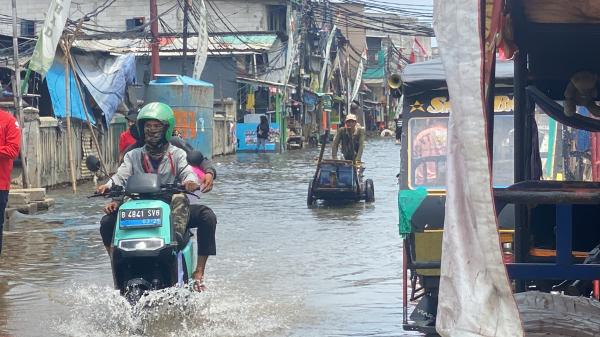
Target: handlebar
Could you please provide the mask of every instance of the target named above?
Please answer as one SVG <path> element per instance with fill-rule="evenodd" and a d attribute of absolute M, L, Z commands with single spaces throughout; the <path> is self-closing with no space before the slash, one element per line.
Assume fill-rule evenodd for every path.
<path fill-rule="evenodd" d="M 87 198 L 101 197 L 110 198 L 117 198 L 122 197 L 128 195 L 136 195 L 139 193 L 129 193 L 121 186 L 117 185 L 113 185 L 109 190 L 103 193 L 93 192 L 95 193 Z M 180 184 L 166 184 L 160 186 L 160 191 L 155 192 L 149 194 L 174 193 L 182 193 L 195 196 L 196 198 L 200 198 L 196 194 L 187 191 L 184 185 Z M 196 191 L 201 189 L 199 187 Z"/>

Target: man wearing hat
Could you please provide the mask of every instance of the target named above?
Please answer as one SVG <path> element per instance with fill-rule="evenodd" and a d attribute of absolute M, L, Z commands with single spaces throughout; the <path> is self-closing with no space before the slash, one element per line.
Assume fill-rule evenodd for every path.
<path fill-rule="evenodd" d="M 332 146 L 332 155 L 333 159 L 337 159 L 337 153 L 338 147 L 341 141 L 341 151 L 345 160 L 352 160 L 356 165 L 360 164 L 364 147 L 365 131 L 361 127 L 357 126 L 357 119 L 355 113 L 351 113 L 346 116 L 344 127 L 338 129 L 335 136 Z M 351 112 L 353 112 L 357 109 L 352 109 Z"/>
<path fill-rule="evenodd" d="M 119 147 L 119 159 L 121 160 L 123 157 L 126 149 L 132 145 L 136 143 L 136 138 L 132 132 L 137 132 L 136 125 L 137 116 L 137 112 L 131 109 L 126 116 L 127 121 L 128 125 L 128 129 L 120 134 L 118 149 Z"/>

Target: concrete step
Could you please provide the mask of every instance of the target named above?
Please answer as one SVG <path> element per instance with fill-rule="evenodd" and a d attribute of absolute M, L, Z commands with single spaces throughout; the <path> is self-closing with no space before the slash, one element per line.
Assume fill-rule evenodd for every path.
<path fill-rule="evenodd" d="M 4 218 L 4 226 L 7 227 L 9 226 L 10 220 L 18 210 L 15 208 L 7 208 L 5 209 Z"/>
<path fill-rule="evenodd" d="M 51 198 L 46 198 L 42 201 L 36 201 L 37 209 L 38 211 L 42 211 L 47 210 L 55 205 L 55 199 Z"/>
<path fill-rule="evenodd" d="M 30 200 L 30 197 L 28 193 L 18 193 L 14 192 L 16 193 L 9 193 L 8 198 L 8 203 L 7 207 L 16 208 L 16 207 L 29 204 Z"/>
<path fill-rule="evenodd" d="M 42 201 L 45 199 L 46 195 L 46 189 L 44 188 L 30 188 L 26 189 L 13 189 L 9 191 L 9 195 L 12 194 L 26 193 L 30 195 L 29 196 L 30 201 Z"/>
<path fill-rule="evenodd" d="M 30 204 L 23 205 L 19 207 L 17 207 L 17 209 L 20 213 L 27 214 L 34 214 L 38 212 L 38 207 L 37 203 L 28 203 Z"/>

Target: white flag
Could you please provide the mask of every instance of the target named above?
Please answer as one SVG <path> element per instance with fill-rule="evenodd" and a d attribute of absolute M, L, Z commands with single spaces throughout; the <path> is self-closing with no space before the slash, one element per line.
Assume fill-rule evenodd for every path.
<path fill-rule="evenodd" d="M 361 55 L 361 58 L 354 83 L 354 84 L 350 101 L 352 101 L 356 99 L 362 80 L 362 76 L 364 69 L 364 63 L 366 62 L 367 56 L 367 52 L 366 47 Z"/>
<path fill-rule="evenodd" d="M 201 13 L 199 22 L 198 23 L 199 30 L 198 35 L 198 47 L 196 53 L 194 68 L 192 78 L 200 80 L 202 72 L 206 63 L 208 50 L 208 36 L 207 29 L 206 8 L 204 0 L 200 0 Z"/>
<path fill-rule="evenodd" d="M 70 8 L 71 0 L 53 0 L 50 4 L 48 12 L 42 30 L 41 30 L 28 68 L 35 71 L 44 77 L 52 65 L 55 55 L 57 45 L 61 37 Z"/>
<path fill-rule="evenodd" d="M 291 6 L 288 6 L 287 15 L 288 39 L 287 43 L 286 64 L 284 75 L 284 79 L 283 83 L 288 83 L 293 68 L 294 60 L 295 62 L 298 47 L 295 42 L 294 37 L 296 30 L 296 11 L 292 11 Z"/>

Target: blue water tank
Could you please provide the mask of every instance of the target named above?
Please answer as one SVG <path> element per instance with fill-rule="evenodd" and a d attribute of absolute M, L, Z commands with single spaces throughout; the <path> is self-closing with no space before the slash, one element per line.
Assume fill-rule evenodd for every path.
<path fill-rule="evenodd" d="M 162 102 L 171 106 L 174 111 L 176 120 L 176 130 L 180 131 L 184 139 L 207 157 L 212 157 L 213 151 L 213 108 L 214 86 L 210 83 L 194 79 L 190 77 L 178 75 L 164 75 L 158 74 L 155 80 L 151 81 L 148 88 L 145 102 Z"/>

